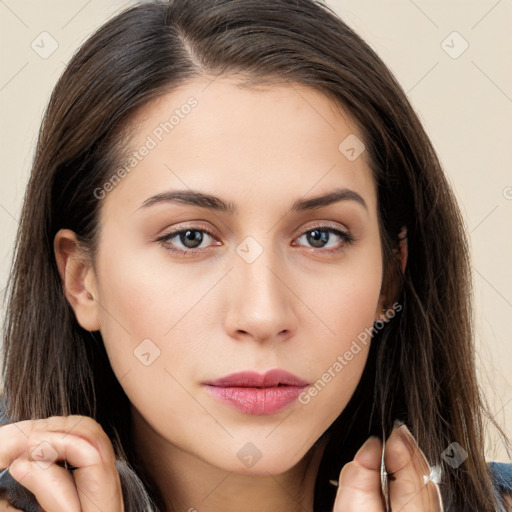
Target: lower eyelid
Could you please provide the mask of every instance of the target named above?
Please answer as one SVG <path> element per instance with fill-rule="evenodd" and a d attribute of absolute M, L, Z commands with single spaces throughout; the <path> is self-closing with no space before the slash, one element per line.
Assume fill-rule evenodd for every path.
<path fill-rule="evenodd" d="M 160 242 L 166 249 L 172 252 L 183 253 L 189 253 L 200 252 L 207 249 L 213 245 L 222 245 L 215 242 L 218 238 L 210 231 L 203 228 L 196 228 L 190 227 L 171 232 L 160 237 L 156 241 Z M 186 249 L 176 248 L 178 247 L 168 248 L 171 244 L 165 245 L 168 241 L 187 231 L 197 231 L 203 233 L 205 233 L 213 239 L 213 243 L 208 246 L 200 248 Z M 296 240 L 309 233 L 315 230 L 326 231 L 341 238 L 342 247 L 355 241 L 353 237 L 350 233 L 337 228 L 334 228 L 330 226 L 315 226 L 304 231 L 293 239 Z M 324 250 L 324 252 L 337 250 L 339 248 L 331 248 L 329 249 L 310 247 L 312 249 L 316 249 L 320 251 Z"/>

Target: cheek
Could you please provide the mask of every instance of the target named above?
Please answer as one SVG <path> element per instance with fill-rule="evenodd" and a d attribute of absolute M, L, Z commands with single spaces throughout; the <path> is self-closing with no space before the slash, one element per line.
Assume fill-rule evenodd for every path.
<path fill-rule="evenodd" d="M 367 327 L 371 327 L 374 323 L 379 301 L 382 281 L 382 268 L 379 251 L 370 251 L 350 258 L 341 264 L 320 275 L 306 275 L 302 291 L 302 297 L 318 312 L 318 316 L 326 328 L 321 330 L 331 341 L 331 346 L 341 349 Z"/>
<path fill-rule="evenodd" d="M 375 306 L 378 296 L 373 287 L 359 287 L 352 292 L 348 293 L 341 298 L 334 299 L 324 307 L 325 322 L 334 331 L 334 335 L 317 337 L 314 351 L 309 347 L 304 348 L 304 358 L 310 361 L 311 376 L 313 374 L 312 384 L 301 393 L 298 401 L 304 408 L 304 413 L 307 417 L 316 418 L 313 438 L 320 435 L 342 412 L 350 400 L 360 380 L 366 364 L 370 347 L 374 322 Z"/>
<path fill-rule="evenodd" d="M 116 251 L 105 247 L 103 254 L 98 258 L 99 294 L 101 304 L 99 308 L 101 332 L 111 364 L 118 377 L 129 371 L 137 372 L 144 371 L 144 363 L 151 363 L 152 370 L 172 369 L 177 366 L 191 364 L 200 348 L 201 338 L 198 334 L 201 330 L 196 317 L 204 320 L 215 316 L 211 310 L 208 315 L 203 310 L 208 301 L 201 303 L 206 293 L 219 278 L 209 270 L 202 277 L 185 265 L 170 265 L 161 254 L 156 259 L 154 250 L 138 251 L 134 250 Z"/>
<path fill-rule="evenodd" d="M 173 410 L 180 410 L 190 406 L 190 397 L 178 383 L 185 381 L 182 374 L 188 368 L 194 368 L 201 356 L 199 342 L 191 335 L 198 327 L 189 313 L 197 301 L 197 297 L 204 293 L 204 282 L 193 281 L 190 275 L 144 259 L 144 254 L 119 257 L 112 253 L 102 259 L 99 294 L 101 301 L 100 313 L 101 333 L 112 369 L 133 405 L 140 411 L 144 411 L 152 418 L 160 416 L 162 401 Z"/>
<path fill-rule="evenodd" d="M 350 399 L 359 382 L 366 363 L 370 346 L 381 288 L 382 272 L 380 254 L 378 250 L 368 253 L 350 265 L 342 266 L 334 273 L 316 279 L 316 287 L 312 286 L 313 280 L 304 286 L 303 296 L 318 313 L 322 326 L 315 331 L 323 333 L 316 336 L 314 349 L 306 344 L 303 348 L 306 360 L 311 361 L 310 366 L 315 377 L 313 385 L 304 391 L 299 400 L 314 417 L 323 417 L 327 424 L 335 419 L 342 411 Z M 313 323 L 309 328 L 313 333 Z"/>
<path fill-rule="evenodd" d="M 194 367 L 212 333 L 220 340 L 226 340 L 226 333 L 222 331 L 223 313 L 235 306 L 232 284 L 243 290 L 243 283 L 218 282 L 227 269 L 207 265 L 173 264 L 161 253 L 164 249 L 150 247 L 143 250 L 123 246 L 123 237 L 117 238 L 111 233 L 105 240 L 102 253 L 98 255 L 98 288 L 101 305 L 99 309 L 102 334 L 112 367 L 119 378 L 129 372 L 136 375 L 147 370 L 144 364 L 151 361 L 151 370 L 167 370 L 179 377 L 185 374 L 185 368 Z M 298 320 L 293 351 L 303 354 L 299 368 L 304 365 L 310 377 L 319 378 L 334 365 L 350 350 L 354 341 L 373 325 L 381 284 L 380 245 L 357 252 L 347 252 L 347 257 L 336 264 L 313 262 L 305 264 L 290 264 L 286 269 L 285 281 L 293 290 L 293 294 L 284 293 Z M 338 371 L 328 387 L 344 395 L 351 395 L 366 361 L 367 347 L 363 345 L 342 372 Z M 151 384 L 155 385 L 156 373 L 152 371 Z M 326 399 L 333 391 L 323 393 Z"/>

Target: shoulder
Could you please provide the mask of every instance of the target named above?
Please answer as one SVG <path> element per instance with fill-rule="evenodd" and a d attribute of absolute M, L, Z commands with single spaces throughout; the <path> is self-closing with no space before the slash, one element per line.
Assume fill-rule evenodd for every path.
<path fill-rule="evenodd" d="M 492 477 L 493 477 L 495 485 L 501 492 L 512 492 L 512 463 L 505 463 L 492 461 L 488 462 L 488 466 Z"/>
<path fill-rule="evenodd" d="M 497 495 L 501 496 L 503 503 L 507 510 L 512 510 L 512 463 L 505 463 L 492 461 L 488 462 L 488 466 L 491 478 L 493 482 Z"/>

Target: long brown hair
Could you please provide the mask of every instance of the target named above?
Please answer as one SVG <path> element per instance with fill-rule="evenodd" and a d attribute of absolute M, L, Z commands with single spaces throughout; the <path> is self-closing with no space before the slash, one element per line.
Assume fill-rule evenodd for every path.
<path fill-rule="evenodd" d="M 388 430 L 395 418 L 406 422 L 431 464 L 443 466 L 441 490 L 446 510 L 495 511 L 499 505 L 484 455 L 483 421 L 487 412 L 475 375 L 468 246 L 460 211 L 431 143 L 400 85 L 374 51 L 324 4 L 313 0 L 175 0 L 141 4 L 120 13 L 91 36 L 74 56 L 54 89 L 41 127 L 32 172 L 25 197 L 9 285 L 4 344 L 3 378 L 6 413 L 10 421 L 70 414 L 88 415 L 98 420 L 112 440 L 119 462 L 127 510 L 164 510 L 160 494 L 135 457 L 129 430 L 129 403 L 108 362 L 100 333 L 89 333 L 79 326 L 64 294 L 53 254 L 53 240 L 59 228 L 71 228 L 93 257 L 98 237 L 98 216 L 101 203 L 94 194 L 119 166 L 122 145 L 133 115 L 145 104 L 197 76 L 236 73 L 250 86 L 259 83 L 298 83 L 318 90 L 349 112 L 361 130 L 378 192 L 378 214 L 383 249 L 384 289 L 393 290 L 402 310 L 382 329 L 374 334 L 367 365 L 351 401 L 323 437 L 328 442 L 316 480 L 314 512 L 332 511 L 336 489 L 330 484 L 369 435 Z M 440 454 L 455 440 L 470 454 L 467 460 L 455 470 L 444 462 Z M 393 254 L 401 227 L 407 226 L 408 262 L 403 274 Z"/>

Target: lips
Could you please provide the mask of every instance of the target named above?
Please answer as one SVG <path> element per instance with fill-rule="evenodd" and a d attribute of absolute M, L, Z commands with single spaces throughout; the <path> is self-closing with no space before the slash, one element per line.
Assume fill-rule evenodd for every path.
<path fill-rule="evenodd" d="M 260 374 L 252 371 L 246 371 L 235 373 L 210 381 L 206 381 L 205 384 L 218 387 L 256 387 L 260 388 L 269 387 L 275 387 L 280 385 L 297 386 L 303 387 L 310 383 L 296 376 L 291 373 L 281 369 L 275 369 L 269 371 L 264 374 Z"/>
<path fill-rule="evenodd" d="M 265 415 L 274 414 L 288 407 L 310 383 L 284 370 L 276 369 L 262 374 L 250 371 L 234 373 L 221 378 L 209 381 L 203 383 L 211 395 L 223 403 L 246 414 L 257 415 Z"/>

